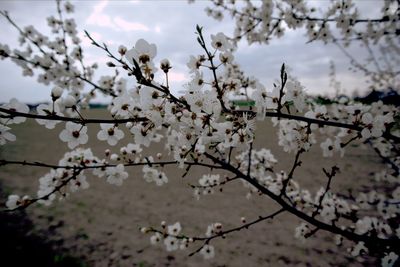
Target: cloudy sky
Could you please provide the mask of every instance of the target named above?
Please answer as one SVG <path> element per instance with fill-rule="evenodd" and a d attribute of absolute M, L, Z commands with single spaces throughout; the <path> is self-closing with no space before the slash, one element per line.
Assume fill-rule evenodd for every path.
<path fill-rule="evenodd" d="M 228 34 L 232 33 L 234 24 L 228 16 L 220 23 L 205 15 L 204 8 L 210 5 L 205 1 L 196 1 L 193 5 L 183 1 L 73 1 L 76 10 L 72 15 L 75 19 L 82 39 L 86 64 L 96 62 L 101 65 L 108 61 L 103 52 L 92 46 L 84 36 L 83 30 L 87 30 L 96 40 L 107 43 L 112 51 L 116 51 L 121 44 L 131 48 L 139 38 L 143 38 L 149 42 L 157 45 L 157 53 L 156 62 L 168 57 L 174 67 L 171 74 L 171 84 L 175 93 L 182 90 L 189 77 L 186 65 L 190 55 L 197 55 L 202 52 L 196 41 L 195 30 L 196 23 L 203 26 L 206 37 L 210 41 L 210 34 L 221 32 Z M 241 42 L 235 57 L 247 74 L 254 76 L 261 80 L 267 88 L 271 88 L 274 80 L 278 78 L 280 66 L 284 61 L 291 69 L 291 73 L 299 79 L 309 93 L 316 94 L 333 94 L 334 90 L 329 87 L 329 63 L 332 59 L 336 65 L 337 76 L 349 94 L 356 89 L 361 92 L 365 91 L 365 86 L 361 74 L 354 74 L 348 71 L 349 61 L 335 45 L 324 45 L 320 42 L 306 43 L 304 31 L 287 31 L 284 37 L 273 41 L 268 45 L 253 45 L 249 47 L 245 41 Z M 32 103 L 49 99 L 49 88 L 36 82 L 36 78 L 22 77 L 21 70 L 8 60 L 2 60 L 0 64 L 0 102 L 8 101 L 13 96 L 23 101 Z M 46 17 L 56 14 L 56 6 L 54 1 L 12 1 L 0 0 L 0 9 L 9 11 L 10 15 L 19 26 L 33 25 L 43 33 L 49 33 Z M 7 44 L 11 47 L 16 47 L 18 35 L 16 31 L 4 18 L 0 16 L 0 43 Z M 370 12 L 377 10 L 375 1 L 363 1 L 361 9 Z M 365 51 L 354 45 L 349 51 L 358 58 L 363 59 Z M 110 68 L 102 67 L 98 74 L 105 74 L 110 73 Z"/>

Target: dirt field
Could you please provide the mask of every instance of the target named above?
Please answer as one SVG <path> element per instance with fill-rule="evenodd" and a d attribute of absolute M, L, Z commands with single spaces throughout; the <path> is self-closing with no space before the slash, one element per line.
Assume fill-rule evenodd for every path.
<path fill-rule="evenodd" d="M 279 207 L 265 196 L 256 196 L 246 200 L 246 190 L 239 181 L 227 185 L 222 193 L 205 196 L 199 201 L 195 199 L 188 183 L 196 183 L 205 170 L 194 168 L 187 177 L 181 178 L 182 171 L 170 166 L 165 168 L 170 183 L 162 187 L 146 183 L 142 177 L 142 168 L 129 168 L 129 177 L 121 187 L 114 186 L 99 178 L 88 176 L 90 185 L 89 189 L 71 195 L 66 201 L 56 202 L 50 207 L 35 205 L 28 208 L 27 213 L 33 222 L 37 232 L 46 233 L 45 238 L 60 243 L 69 254 L 81 259 L 82 266 L 267 266 L 359 266 L 367 264 L 350 258 L 346 248 L 338 248 L 332 241 L 334 236 L 320 231 L 304 243 L 294 239 L 294 229 L 301 221 L 290 214 L 281 214 L 272 221 L 259 223 L 247 230 L 231 234 L 225 239 L 219 239 L 212 242 L 216 249 L 216 257 L 207 262 L 199 255 L 188 257 L 189 253 L 197 248 L 197 244 L 185 251 L 167 253 L 163 247 L 150 246 L 149 235 L 143 235 L 138 228 L 142 226 L 158 226 L 163 219 L 170 224 L 180 221 L 186 234 L 204 235 L 208 224 L 220 221 L 225 229 L 240 225 L 240 219 L 243 215 L 249 221 L 261 215 L 268 215 Z M 333 179 L 333 192 L 345 192 L 349 188 L 359 188 L 372 182 L 371 172 L 382 169 L 383 165 L 370 148 L 350 147 L 344 158 L 332 159 L 323 159 L 318 145 L 302 156 L 303 166 L 296 172 L 295 179 L 302 187 L 311 188 L 313 193 L 327 182 L 321 168 L 329 168 L 336 162 L 342 172 Z M 60 124 L 51 132 L 30 119 L 25 124 L 15 126 L 13 132 L 17 137 L 17 141 L 0 148 L 0 158 L 15 160 L 40 161 L 55 164 L 69 148 L 57 138 L 64 124 Z M 6 193 L 10 193 L 36 195 L 39 177 L 49 171 L 45 168 L 13 166 L 2 166 L 0 170 L 0 178 Z M 294 155 L 285 153 L 277 146 L 277 135 L 275 129 L 268 123 L 257 127 L 256 146 L 270 148 L 279 162 L 275 170 L 288 169 L 294 159 Z M 95 139 L 99 126 L 90 125 L 88 131 L 91 137 L 86 147 L 92 147 L 93 153 L 101 157 L 108 144 Z M 87 117 L 101 117 L 105 111 L 95 110 L 85 113 Z M 162 140 L 159 145 L 154 146 L 148 153 L 162 148 L 164 144 Z M 127 137 L 121 145 L 129 142 Z"/>

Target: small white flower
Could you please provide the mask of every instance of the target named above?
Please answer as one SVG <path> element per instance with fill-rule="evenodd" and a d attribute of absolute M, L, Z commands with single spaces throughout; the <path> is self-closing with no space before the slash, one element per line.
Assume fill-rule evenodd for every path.
<path fill-rule="evenodd" d="M 267 109 L 271 109 L 273 110 L 278 108 L 279 99 L 280 95 L 280 91 L 279 87 L 274 87 L 273 91 L 272 92 L 268 92 L 265 101 L 265 105 Z M 284 96 L 281 98 L 281 102 L 282 106 L 283 106 L 286 100 L 286 96 Z"/>
<path fill-rule="evenodd" d="M 200 253 L 204 258 L 205 259 L 210 259 L 214 257 L 215 255 L 215 250 L 213 246 L 206 244 L 206 246 L 205 244 L 201 250 L 200 249 Z"/>
<path fill-rule="evenodd" d="M 16 136 L 13 134 L 9 132 L 10 128 L 6 126 L 0 124 L 0 145 L 4 145 L 7 141 L 14 141 L 16 140 Z"/>
<path fill-rule="evenodd" d="M 114 153 L 110 155 L 110 160 L 115 161 L 119 160 L 119 156 L 116 154 Z"/>
<path fill-rule="evenodd" d="M 1 107 L 9 110 L 23 113 L 29 113 L 29 107 L 25 104 L 18 101 L 17 99 L 13 98 L 12 98 L 9 103 L 2 105 Z M 25 122 L 26 118 L 24 117 L 15 117 L 6 121 L 9 124 L 18 124 L 24 122 Z"/>
<path fill-rule="evenodd" d="M 21 204 L 21 200 L 19 196 L 17 195 L 10 195 L 9 194 L 8 199 L 6 203 L 6 207 L 11 210 L 14 209 L 15 209 Z"/>
<path fill-rule="evenodd" d="M 297 228 L 296 226 L 295 233 L 295 238 L 301 240 L 303 242 L 305 242 L 306 238 L 305 236 L 311 232 L 311 230 L 309 226 L 305 223 L 301 223 Z"/>
<path fill-rule="evenodd" d="M 185 250 L 187 247 L 188 249 L 189 243 L 188 239 L 182 239 L 180 243 L 180 248 L 181 250 Z"/>
<path fill-rule="evenodd" d="M 219 58 L 221 62 L 221 63 L 226 64 L 231 64 L 234 58 L 232 54 L 233 53 L 227 52 L 223 53 L 221 53 L 219 54 Z"/>
<path fill-rule="evenodd" d="M 132 114 L 132 113 L 135 103 L 134 101 L 129 94 L 125 93 L 113 99 L 111 111 L 112 114 L 117 116 L 121 118 L 129 118 Z"/>
<path fill-rule="evenodd" d="M 89 188 L 89 184 L 86 179 L 86 176 L 81 173 L 74 179 L 70 182 L 70 188 L 71 192 L 75 192 L 79 190 L 80 189 L 85 189 Z"/>
<path fill-rule="evenodd" d="M 139 144 L 135 144 L 129 143 L 126 148 L 126 151 L 129 153 L 134 154 L 138 154 L 143 151 L 142 150 L 142 149 Z"/>
<path fill-rule="evenodd" d="M 120 45 L 118 49 L 118 51 L 121 56 L 125 55 L 125 54 L 127 50 L 127 48 L 125 46 L 121 45 Z"/>
<path fill-rule="evenodd" d="M 102 141 L 107 141 L 108 144 L 112 146 L 115 146 L 118 142 L 120 140 L 124 137 L 124 132 L 116 127 L 115 125 L 111 124 L 100 123 L 101 130 L 98 132 L 97 137 L 98 139 Z"/>
<path fill-rule="evenodd" d="M 170 63 L 168 59 L 164 59 L 163 60 L 162 59 L 160 63 L 160 67 L 163 71 L 163 72 L 167 73 L 170 71 L 168 70 L 172 68 Z"/>
<path fill-rule="evenodd" d="M 65 10 L 67 13 L 71 13 L 74 12 L 74 7 L 70 2 L 66 2 L 64 5 Z"/>
<path fill-rule="evenodd" d="M 190 71 L 192 73 L 197 71 L 201 65 L 201 60 L 198 58 L 192 55 L 191 55 L 188 63 L 186 64 Z"/>
<path fill-rule="evenodd" d="M 118 186 L 122 185 L 123 181 L 128 177 L 128 173 L 124 171 L 124 166 L 123 164 L 119 164 L 115 167 L 111 167 L 106 169 L 106 174 L 107 180 L 110 184 L 114 184 Z"/>
<path fill-rule="evenodd" d="M 168 182 L 168 178 L 165 174 L 164 172 L 161 172 L 156 169 L 149 167 L 146 164 L 143 168 L 143 174 L 144 172 L 143 178 L 148 182 L 154 182 L 159 186 L 160 186 Z"/>
<path fill-rule="evenodd" d="M 382 267 L 390 267 L 394 266 L 394 264 L 398 261 L 399 257 L 396 253 L 392 252 L 391 252 L 385 256 L 381 261 Z"/>
<path fill-rule="evenodd" d="M 150 241 L 152 245 L 156 245 L 156 244 L 160 243 L 161 239 L 162 241 L 162 235 L 160 233 L 156 233 L 150 237 Z"/>
<path fill-rule="evenodd" d="M 43 115 L 43 116 L 47 115 L 48 116 L 51 114 L 61 116 L 62 114 L 58 105 L 57 102 L 53 105 L 54 104 L 41 104 L 36 108 L 38 115 Z M 43 125 L 48 129 L 54 129 L 55 127 L 60 121 L 55 120 L 37 119 L 35 120 L 39 123 L 37 124 Z M 53 107 L 54 105 L 54 109 L 53 111 Z"/>
<path fill-rule="evenodd" d="M 215 35 L 212 34 L 211 37 L 212 42 L 211 43 L 212 47 L 213 47 L 218 50 L 223 51 L 227 51 L 233 47 L 225 35 L 221 32 L 220 32 Z"/>
<path fill-rule="evenodd" d="M 156 56 L 157 52 L 157 48 L 155 44 L 150 44 L 146 41 L 143 39 L 139 39 L 136 43 L 134 47 L 126 52 L 125 55 L 126 59 L 133 65 L 133 59 L 139 64 L 146 64 L 150 62 Z"/>
<path fill-rule="evenodd" d="M 178 249 L 179 247 L 179 242 L 177 238 L 170 236 L 168 236 L 168 237 L 164 239 L 164 243 L 166 247 L 166 250 L 170 252 L 170 251 L 174 251 Z"/>
<path fill-rule="evenodd" d="M 334 148 L 332 140 L 329 138 L 328 137 L 325 141 L 320 144 L 321 147 L 323 152 L 323 157 L 332 157 L 333 155 L 333 150 Z"/>
<path fill-rule="evenodd" d="M 68 96 L 64 96 L 66 97 L 62 99 L 62 103 L 65 107 L 69 108 L 75 105 L 76 103 L 76 99 L 71 95 L 66 95 Z"/>
<path fill-rule="evenodd" d="M 305 107 L 305 103 L 306 103 L 305 99 L 305 95 L 303 90 L 303 86 L 297 81 L 288 81 L 286 85 L 286 91 L 287 89 L 286 96 L 286 100 L 289 101 L 293 101 L 293 103 L 296 109 L 301 112 Z"/>
<path fill-rule="evenodd" d="M 62 88 L 57 86 L 58 87 L 54 87 L 52 90 L 51 95 L 53 99 L 57 99 L 60 98 L 63 92 L 63 89 Z"/>
<path fill-rule="evenodd" d="M 198 180 L 199 184 L 204 187 L 209 186 L 214 186 L 219 184 L 220 175 L 218 174 L 205 174 Z"/>
<path fill-rule="evenodd" d="M 76 147 L 81 144 L 86 144 L 88 140 L 87 129 L 87 127 L 82 125 L 71 122 L 67 122 L 66 124 L 66 128 L 60 133 L 59 137 L 63 142 L 67 142 L 70 149 L 72 149 Z"/>
<path fill-rule="evenodd" d="M 175 236 L 179 234 L 182 228 L 181 227 L 180 223 L 178 222 L 174 223 L 176 224 L 170 225 L 169 225 L 167 229 L 168 229 L 168 234 L 172 235 L 176 235 Z"/>
<path fill-rule="evenodd" d="M 354 257 L 358 256 L 367 252 L 368 252 L 368 249 L 365 247 L 364 242 L 358 242 L 356 246 L 355 246 L 351 252 L 351 255 Z"/>

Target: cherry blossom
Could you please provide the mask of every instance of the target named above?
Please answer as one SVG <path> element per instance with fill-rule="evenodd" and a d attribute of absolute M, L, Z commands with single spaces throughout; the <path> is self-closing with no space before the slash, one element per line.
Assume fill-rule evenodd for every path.
<path fill-rule="evenodd" d="M 63 115 L 60 110 L 60 108 L 57 101 L 57 103 L 51 104 L 41 104 L 36 107 L 37 114 L 41 115 L 52 116 L 50 115 L 55 115 L 59 116 Z M 47 129 L 54 129 L 55 127 L 59 122 L 59 121 L 54 120 L 36 119 L 36 120 L 40 125 L 44 125 Z"/>
<path fill-rule="evenodd" d="M 112 146 L 115 146 L 118 142 L 120 140 L 125 136 L 123 131 L 119 129 L 115 125 L 111 124 L 106 124 L 102 123 L 101 125 L 100 123 L 101 130 L 98 132 L 97 137 L 99 140 L 103 141 L 107 141 L 108 144 Z"/>
<path fill-rule="evenodd" d="M 29 112 L 29 108 L 26 104 L 19 102 L 16 98 L 12 98 L 7 104 L 3 104 L 1 107 L 8 109 L 12 111 L 22 112 L 23 113 L 27 113 Z M 25 122 L 26 118 L 24 117 L 14 117 L 16 118 L 12 118 L 5 120 L 5 123 L 10 124 L 17 124 Z M 0 122 L 4 120 L 5 119 L 0 119 Z"/>
<path fill-rule="evenodd" d="M 0 145 L 2 145 L 6 144 L 7 141 L 14 141 L 16 140 L 16 136 L 13 134 L 9 132 L 8 132 L 11 128 L 8 127 L 0 124 Z"/>
<path fill-rule="evenodd" d="M 87 129 L 87 127 L 82 125 L 71 122 L 67 122 L 66 124 L 66 128 L 59 134 L 59 138 L 64 142 L 67 142 L 70 149 L 72 149 L 80 145 L 81 144 L 86 144 L 88 140 Z"/>
<path fill-rule="evenodd" d="M 166 248 L 167 251 L 171 252 L 179 249 L 179 243 L 178 239 L 172 236 L 169 236 L 164 239 L 164 244 Z"/>
<path fill-rule="evenodd" d="M 382 263 L 382 267 L 390 267 L 394 266 L 394 265 L 399 257 L 396 253 L 392 252 L 391 252 L 383 258 L 382 257 L 381 265 Z"/>
<path fill-rule="evenodd" d="M 168 179 L 164 172 L 161 172 L 154 168 L 148 167 L 149 166 L 144 166 L 143 169 L 143 174 L 144 174 L 143 178 L 148 182 L 155 182 L 156 184 L 156 185 L 160 186 L 166 183 L 168 183 Z"/>
<path fill-rule="evenodd" d="M 13 209 L 17 208 L 20 204 L 21 201 L 20 196 L 16 195 L 9 195 L 7 200 L 6 204 L 5 204 L 8 209 Z"/>
<path fill-rule="evenodd" d="M 200 251 L 200 253 L 204 258 L 205 259 L 207 260 L 213 258 L 215 255 L 215 251 L 213 246 L 211 245 L 205 244 L 207 245 L 204 245 Z"/>
<path fill-rule="evenodd" d="M 160 233 L 156 233 L 150 237 L 150 243 L 153 245 L 155 245 L 161 242 L 162 238 L 162 235 Z"/>
<path fill-rule="evenodd" d="M 156 44 L 150 44 L 146 41 L 143 39 L 139 39 L 136 43 L 134 47 L 132 49 L 127 51 L 125 56 L 132 65 L 133 63 L 132 59 L 134 59 L 139 63 L 145 64 L 149 61 L 150 61 L 155 57 L 157 53 L 157 49 L 155 45 Z"/>
<path fill-rule="evenodd" d="M 118 186 L 121 186 L 124 180 L 128 178 L 128 173 L 124 171 L 124 166 L 123 164 L 119 164 L 115 167 L 110 167 L 106 169 L 105 174 L 108 183 L 116 185 Z"/>
<path fill-rule="evenodd" d="M 212 34 L 211 37 L 212 42 L 211 43 L 212 47 L 213 47 L 218 50 L 223 51 L 227 51 L 232 48 L 232 47 L 224 33 L 220 32 L 215 35 Z"/>
<path fill-rule="evenodd" d="M 175 236 L 179 234 L 182 228 L 179 222 L 174 223 L 176 224 L 170 225 L 167 227 L 168 233 L 168 234 L 172 235 L 176 235 Z"/>

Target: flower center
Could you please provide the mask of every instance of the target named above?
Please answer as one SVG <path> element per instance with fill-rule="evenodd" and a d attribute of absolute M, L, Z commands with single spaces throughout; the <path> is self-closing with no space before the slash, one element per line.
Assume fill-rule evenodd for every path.
<path fill-rule="evenodd" d="M 127 110 L 129 106 L 129 104 L 125 104 L 121 106 L 122 111 L 123 110 Z"/>
<path fill-rule="evenodd" d="M 78 138 L 80 134 L 79 131 L 74 131 L 73 130 L 72 135 L 74 138 Z"/>
<path fill-rule="evenodd" d="M 149 60 L 150 62 L 150 57 L 146 54 L 142 54 L 144 55 L 140 55 L 139 60 L 141 63 L 146 64 Z"/>
<path fill-rule="evenodd" d="M 111 136 L 114 135 L 114 129 L 113 128 L 109 128 L 107 132 L 109 133 L 107 134 Z"/>

